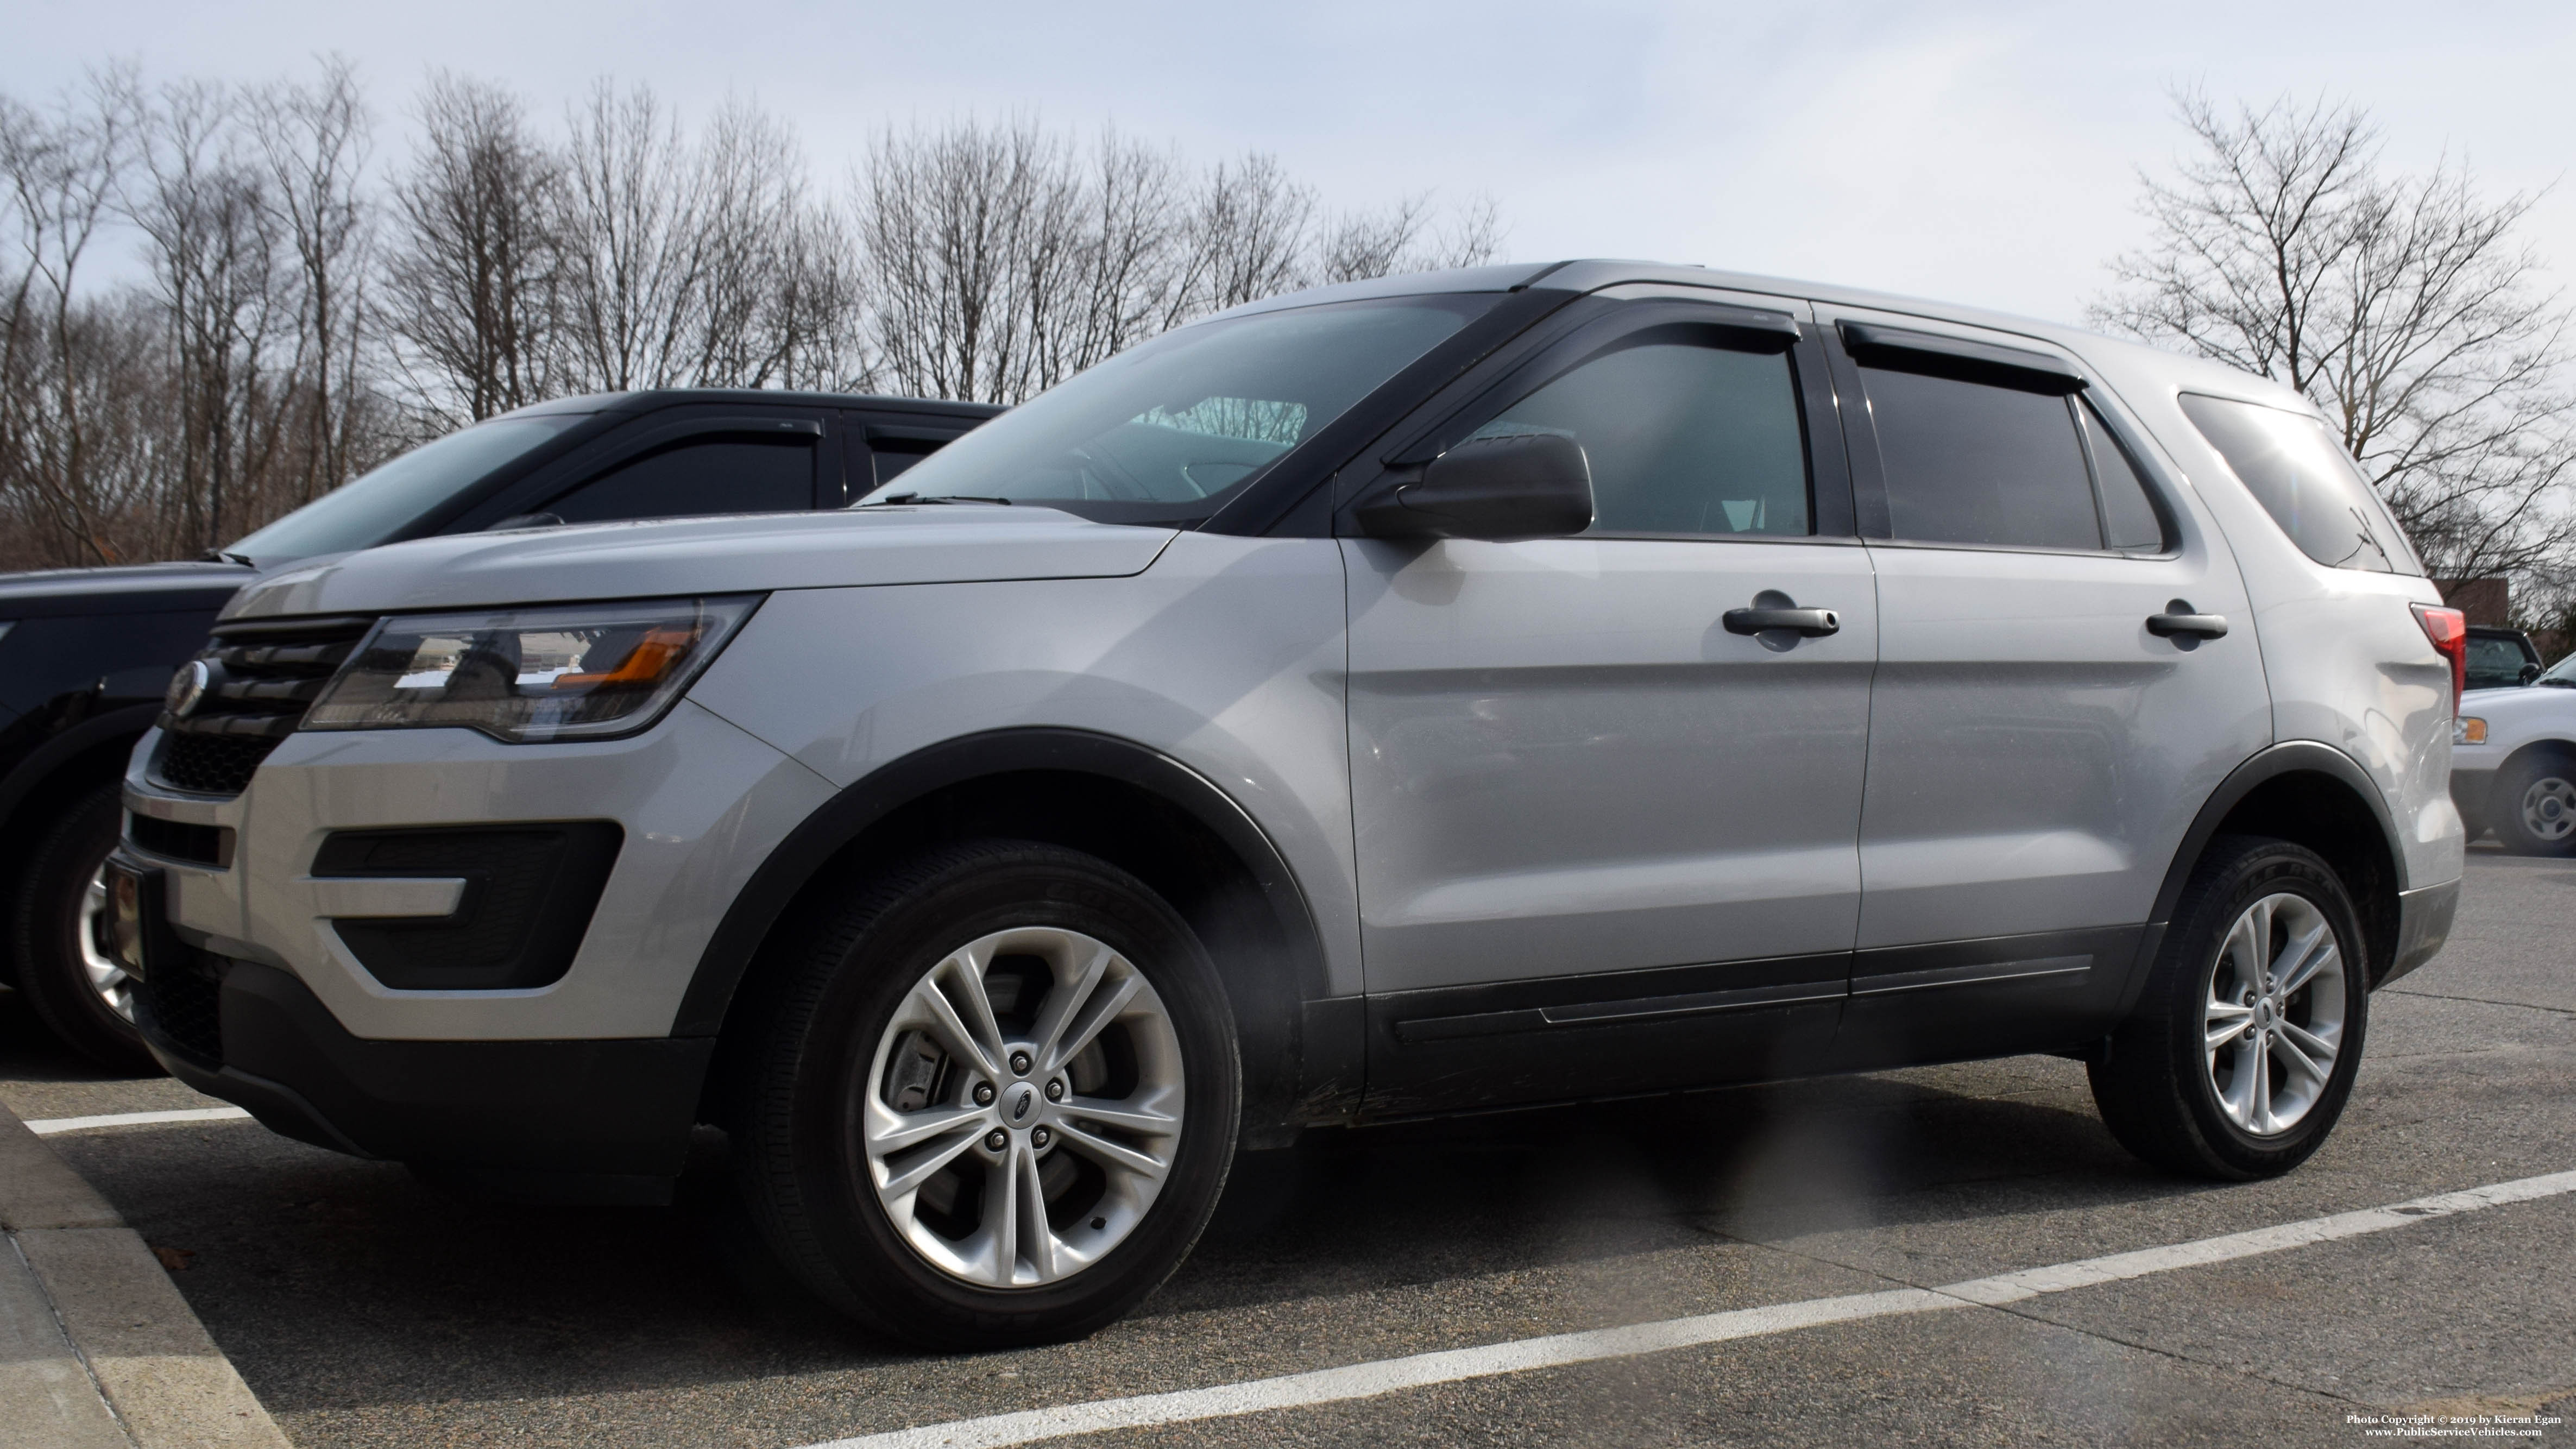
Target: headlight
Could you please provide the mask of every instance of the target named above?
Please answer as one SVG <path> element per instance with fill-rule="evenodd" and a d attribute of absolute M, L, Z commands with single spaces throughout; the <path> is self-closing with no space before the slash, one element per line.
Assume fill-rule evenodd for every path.
<path fill-rule="evenodd" d="M 2483 718 L 2462 716 L 2455 719 L 2452 733 L 2454 744 L 2485 744 L 2489 735 L 2487 723 Z"/>
<path fill-rule="evenodd" d="M 301 723 L 306 730 L 454 727 L 472 728 L 509 743 L 605 738 L 649 728 L 707 664 L 757 605 L 757 596 L 552 606 L 508 611 L 388 617 L 380 623 L 315 700 Z"/>

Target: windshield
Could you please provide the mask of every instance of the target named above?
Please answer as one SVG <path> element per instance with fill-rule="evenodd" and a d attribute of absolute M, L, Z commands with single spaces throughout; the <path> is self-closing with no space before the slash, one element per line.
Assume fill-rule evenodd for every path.
<path fill-rule="evenodd" d="M 501 417 L 460 430 L 405 453 L 232 544 L 224 552 L 264 564 L 365 548 L 388 541 L 419 517 L 486 476 L 586 420 L 588 413 Z"/>
<path fill-rule="evenodd" d="M 1183 523 L 1205 519 L 1277 458 L 1317 432 L 1493 303 L 1493 294 L 1453 294 L 1321 305 L 1201 323 L 1175 330 L 1110 359 L 963 436 L 860 503 L 943 497 L 995 498 L 1055 506 L 1110 522 Z"/>
<path fill-rule="evenodd" d="M 2535 683 L 2576 688 L 2576 653 L 2571 653 L 2540 675 Z"/>

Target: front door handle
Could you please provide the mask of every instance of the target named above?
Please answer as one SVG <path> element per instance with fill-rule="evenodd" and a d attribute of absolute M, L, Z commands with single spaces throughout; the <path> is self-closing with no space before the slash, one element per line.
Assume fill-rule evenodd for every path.
<path fill-rule="evenodd" d="M 1731 609 L 1722 615 L 1723 626 L 1731 633 L 1749 636 L 1776 630 L 1787 630 L 1809 638 L 1829 636 L 1839 632 L 1840 624 L 1836 612 L 1828 609 L 1804 607 L 1757 607 Z"/>
<path fill-rule="evenodd" d="M 2225 615 L 2194 612 L 2186 600 L 2169 601 L 2165 612 L 2149 616 L 2145 622 L 2148 632 L 2159 637 L 2220 638 L 2229 632 L 2229 623 Z"/>

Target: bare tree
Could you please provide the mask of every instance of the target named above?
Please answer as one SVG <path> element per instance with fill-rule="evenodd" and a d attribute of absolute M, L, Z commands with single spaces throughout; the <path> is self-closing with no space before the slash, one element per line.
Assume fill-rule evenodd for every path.
<path fill-rule="evenodd" d="M 1017 402 L 1182 321 L 1313 282 L 1484 260 L 1497 234 L 1489 201 L 1436 225 L 1426 196 L 1378 213 L 1324 213 L 1318 195 L 1259 152 L 1207 168 L 1108 129 L 1088 138 L 1023 120 L 882 134 L 845 200 L 817 198 L 794 130 L 747 103 L 729 103 L 694 131 L 648 90 L 601 82 L 556 140 L 504 89 L 433 74 L 413 109 L 417 141 L 390 178 L 371 175 L 372 118 L 352 68 L 330 58 L 309 78 L 248 87 L 185 81 L 149 93 L 119 69 L 41 109 L 0 95 L 0 568 L 181 556 L 221 547 L 431 433 L 569 392 L 670 386 L 868 388 Z M 139 245 L 143 279 L 101 285 L 93 256 L 128 238 Z"/>
<path fill-rule="evenodd" d="M 294 311 L 291 274 L 262 169 L 243 154 L 237 98 L 222 86 L 191 82 L 166 87 L 146 122 L 142 175 L 126 203 L 128 216 L 143 235 L 161 321 L 178 433 L 171 540 L 178 552 L 214 548 L 228 539 L 238 521 L 245 480 L 263 478 L 278 453 L 292 390 L 271 376 L 280 344 L 292 348 Z"/>
<path fill-rule="evenodd" d="M 2176 104 L 2193 143 L 2172 181 L 2143 178 L 2154 241 L 2111 264 L 2123 288 L 2091 310 L 2096 322 L 2276 378 L 2318 402 L 2442 579 L 2526 574 L 2566 555 L 2576 530 L 2561 495 L 2576 461 L 2576 402 L 2565 389 L 2567 312 L 2516 231 L 2536 199 L 2524 193 L 2486 200 L 2467 167 L 2446 162 L 2420 177 L 2384 173 L 2378 133 L 2362 110 L 2286 101 L 2222 112 L 2200 93 L 2183 93 Z"/>
<path fill-rule="evenodd" d="M 1256 153 L 1202 171 L 1105 129 L 1088 150 L 1025 119 L 990 126 L 970 119 L 935 130 L 886 131 L 875 142 L 854 196 L 876 351 L 891 382 L 904 390 L 1015 403 L 1162 330 L 1203 315 L 1306 285 L 1486 261 L 1499 235 L 1490 201 L 1469 208 L 1435 238 L 1428 197 L 1409 198 L 1387 214 L 1352 214 L 1324 226 L 1314 191 L 1292 181 L 1274 157 Z"/>
<path fill-rule="evenodd" d="M 312 86 L 280 81 L 252 93 L 248 122 L 267 173 L 269 206 L 282 223 L 297 269 L 297 349 L 293 370 L 297 395 L 299 461 L 294 500 L 298 505 L 349 480 L 364 455 L 357 422 L 369 402 L 359 386 L 372 322 L 367 313 L 374 211 L 362 188 L 373 123 L 349 62 L 332 56 Z"/>
<path fill-rule="evenodd" d="M 1251 152 L 1233 164 L 1220 163 L 1204 178 L 1189 226 L 1187 282 L 1181 293 L 1188 310 L 1170 320 L 1176 323 L 1196 314 L 1225 309 L 1297 288 L 1308 270 L 1306 254 L 1318 204 L 1314 191 L 1290 181 L 1274 156 Z"/>
<path fill-rule="evenodd" d="M 583 391 L 665 386 L 839 385 L 865 372 L 858 349 L 860 280 L 848 235 L 805 191 L 805 163 L 791 129 L 745 104 L 727 105 L 693 147 L 677 119 L 650 91 L 638 86 L 621 96 L 604 82 L 574 120 L 561 222 L 560 350 L 566 385 Z"/>
<path fill-rule="evenodd" d="M 691 321 L 693 379 L 703 385 L 763 387 L 787 381 L 835 383 L 851 374 L 860 286 L 847 235 L 831 212 L 811 202 L 806 192 L 804 155 L 792 131 L 774 118 L 737 101 L 718 113 L 697 154 L 698 233 L 703 265 Z"/>
<path fill-rule="evenodd" d="M 1021 284 L 1043 194 L 1061 168 L 1061 152 L 1030 122 L 988 127 L 969 120 L 938 132 L 883 133 L 873 145 L 857 201 L 858 228 L 874 310 L 870 339 L 899 387 L 936 396 L 983 401 L 1018 401 L 1024 395 L 1023 318 L 1014 294 Z"/>
<path fill-rule="evenodd" d="M 409 168 L 390 190 L 395 233 L 385 265 L 386 325 L 405 370 L 418 380 L 424 410 L 447 427 L 480 420 L 551 395 L 560 251 L 556 229 L 563 213 L 564 162 L 531 132 L 521 102 L 504 89 L 442 73 L 432 76 L 417 105 L 421 137 Z"/>
<path fill-rule="evenodd" d="M 613 390 L 668 385 L 679 372 L 691 301 L 704 263 L 695 234 L 701 205 L 678 124 L 649 90 L 638 87 L 621 96 L 604 80 L 573 119 L 566 204 L 559 232 L 564 249 L 563 312 L 565 359 L 575 390 Z"/>
<path fill-rule="evenodd" d="M 15 506 L 36 515 L 64 545 L 61 562 L 108 562 L 113 556 L 102 531 L 105 520 L 93 491 L 91 394 L 81 364 L 88 314 L 75 290 L 81 265 L 114 214 L 117 194 L 138 130 L 131 78 L 111 72 L 59 100 L 50 116 L 0 96 L 0 172 L 15 249 L 0 325 L 0 384 L 7 388 L 0 410 L 0 465 Z"/>
<path fill-rule="evenodd" d="M 1323 229 L 1311 280 L 1317 284 L 1341 283 L 1394 274 L 1474 266 L 1491 260 L 1499 248 L 1501 232 L 1498 211 L 1490 198 L 1479 198 L 1462 209 L 1436 234 L 1432 230 L 1432 208 L 1428 193 L 1404 198 L 1386 211 L 1348 213 L 1333 218 Z"/>

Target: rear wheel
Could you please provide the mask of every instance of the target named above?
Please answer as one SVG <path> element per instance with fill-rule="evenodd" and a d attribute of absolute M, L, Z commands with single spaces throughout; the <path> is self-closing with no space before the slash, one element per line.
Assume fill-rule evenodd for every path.
<path fill-rule="evenodd" d="M 2345 1106 L 2361 1058 L 2367 1007 L 2366 965 L 2355 913 L 2340 880 L 2323 860 L 2300 846 L 2267 838 L 2229 837 L 2214 843 L 2192 877 L 2136 1009 L 2091 1071 L 2091 1085 L 2105 1123 L 2124 1146 L 2150 1163 L 2188 1175 L 2243 1179 L 2286 1173 L 2318 1149 Z"/>
<path fill-rule="evenodd" d="M 756 1046 L 735 1131 L 743 1196 L 771 1249 L 810 1290 L 889 1335 L 939 1347 L 995 1346 L 1080 1336 L 1114 1319 L 1168 1277 L 1201 1233 L 1222 1188 L 1235 1137 L 1239 1087 L 1231 1019 L 1211 964 L 1184 921 L 1140 882 L 1095 857 L 1036 843 L 986 842 L 939 853 L 885 879 L 804 941 Z"/>
<path fill-rule="evenodd" d="M 2543 856 L 2576 854 L 2576 757 L 2560 754 L 2536 754 L 2504 771 L 2492 790 L 2487 813 L 2500 842 L 2513 853 Z"/>
<path fill-rule="evenodd" d="M 104 866 L 122 827 L 119 787 L 111 783 L 78 796 L 38 842 L 20 887 L 13 923 L 19 986 L 39 1015 L 64 1043 L 110 1071 L 157 1075 L 163 1071 L 149 1053 L 132 1021 L 135 983 L 106 948 L 102 929 L 106 904 Z"/>

